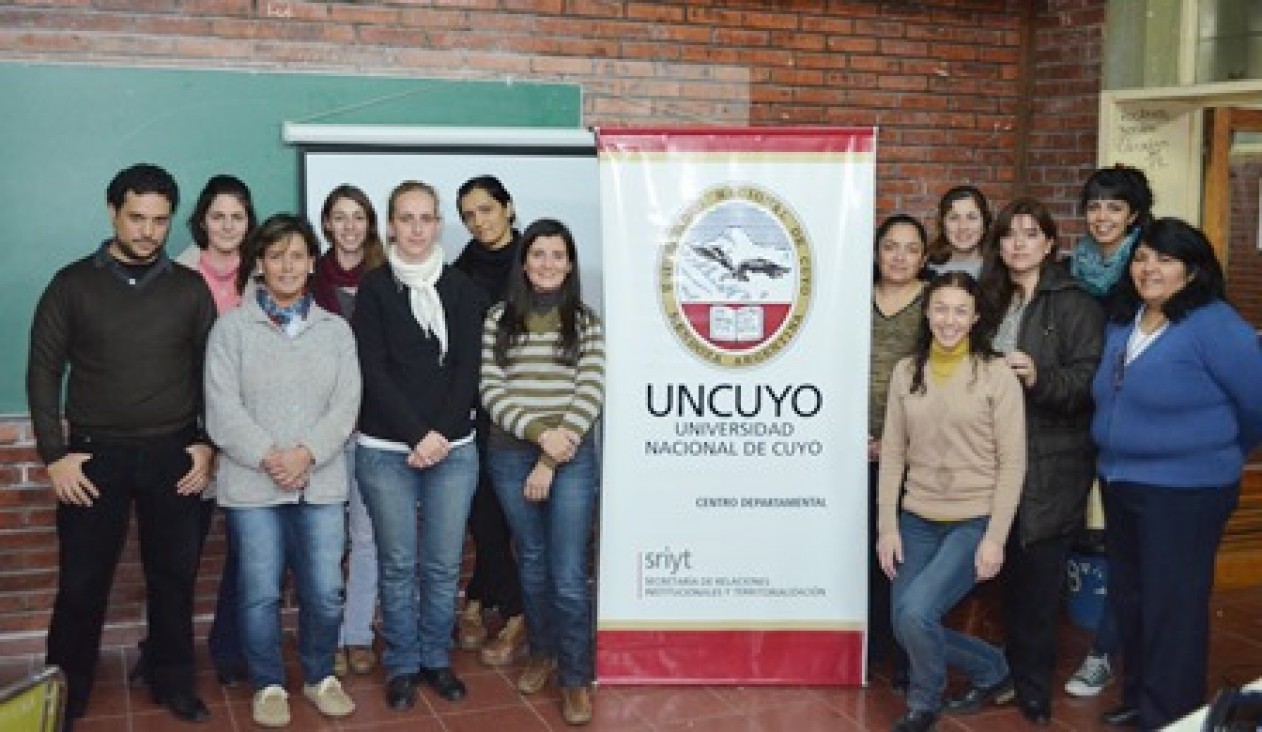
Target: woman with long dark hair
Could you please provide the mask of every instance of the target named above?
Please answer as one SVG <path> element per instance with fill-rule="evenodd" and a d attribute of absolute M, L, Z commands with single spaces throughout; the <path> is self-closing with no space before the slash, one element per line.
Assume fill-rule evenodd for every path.
<path fill-rule="evenodd" d="M 585 724 L 592 718 L 591 684 L 594 678 L 591 600 L 588 589 L 587 550 L 592 533 L 597 496 L 597 456 L 591 430 L 602 408 L 604 389 L 604 340 L 600 318 L 582 302 L 576 246 L 570 230 L 559 221 L 543 218 L 526 228 L 504 303 L 492 307 L 485 319 L 480 392 L 492 422 L 487 451 L 495 488 L 512 528 L 522 582 L 525 617 L 531 657 L 516 686 L 524 695 L 540 692 L 555 667 L 562 696 L 562 716 L 568 724 Z"/>
<path fill-rule="evenodd" d="M 507 665 L 526 651 L 526 630 L 523 615 L 521 584 L 511 545 L 508 522 L 493 487 L 487 459 L 486 437 L 490 430 L 490 420 L 479 404 L 477 424 L 480 475 L 470 512 L 469 527 L 475 550 L 474 565 L 466 590 L 466 603 L 458 618 L 457 641 L 460 647 L 469 650 L 479 649 L 478 657 L 483 664 L 494 667 Z M 506 296 L 510 276 L 520 249 L 520 235 L 515 226 L 516 212 L 512 196 L 499 179 L 489 174 L 468 179 L 458 190 L 457 205 L 462 221 L 472 237 L 453 264 L 482 288 L 492 303 L 502 301 Z M 489 640 L 483 614 L 493 608 L 505 622 L 495 637 Z"/>
<path fill-rule="evenodd" d="M 912 352 L 922 317 L 925 282 L 921 277 L 927 255 L 927 236 L 923 225 L 913 217 L 897 213 L 884 220 L 877 229 L 874 244 L 874 278 L 871 314 L 871 334 L 868 437 L 869 509 L 869 539 L 872 550 L 869 569 L 869 657 L 874 665 L 888 659 L 891 663 L 891 687 L 904 691 L 908 684 L 908 658 L 894 637 L 890 619 L 890 582 L 881 569 L 875 550 L 877 538 L 877 480 L 887 396 L 894 365 Z"/>
<path fill-rule="evenodd" d="M 385 251 L 379 235 L 375 209 L 366 194 L 355 186 L 343 184 L 334 188 L 327 196 L 322 207 L 320 221 L 324 237 L 330 246 L 316 262 L 312 283 L 312 290 L 316 303 L 326 310 L 349 321 L 353 314 L 358 286 L 364 274 L 385 263 Z M 354 477 L 355 436 L 347 440 L 346 455 L 350 483 L 347 526 L 349 542 L 346 585 L 346 604 L 333 666 L 335 674 L 340 677 L 349 673 L 368 674 L 376 667 L 372 625 L 377 599 L 377 563 L 371 523 Z"/>
<path fill-rule="evenodd" d="M 982 640 L 942 626 L 942 617 L 978 583 L 996 577 L 1004 562 L 1004 547 L 1019 502 L 1026 460 L 1024 407 L 1020 384 L 1010 368 L 990 348 L 992 325 L 982 309 L 977 282 L 965 272 L 952 272 L 936 277 L 926 289 L 924 314 L 914 352 L 896 365 L 890 386 L 880 458 L 878 555 L 883 570 L 893 580 L 893 623 L 895 635 L 910 658 L 910 683 L 907 695 L 908 713 L 894 726 L 895 732 L 925 732 L 937 724 L 948 665 L 964 669 L 973 685 L 969 698 L 978 706 L 1012 698 L 1012 683 L 1003 652 Z"/>
<path fill-rule="evenodd" d="M 985 195 L 976 186 L 962 185 L 949 189 L 940 199 L 937 210 L 936 223 L 936 236 L 929 246 L 928 266 L 931 271 L 938 274 L 954 271 L 968 272 L 975 279 L 979 278 L 984 260 L 987 234 L 992 218 L 990 205 Z"/>
<path fill-rule="evenodd" d="M 1102 350 L 1104 315 L 1099 305 L 1056 260 L 1057 227 L 1047 207 L 1035 199 L 1019 198 L 1000 210 L 990 231 L 993 241 L 981 284 L 1001 319 L 994 344 L 1021 383 L 1024 395 L 1028 446 L 1027 469 L 1014 531 L 1010 531 L 1006 549 L 1007 565 L 1003 573 L 1006 656 L 1011 669 L 1019 710 L 1035 724 L 1049 724 L 1061 593 L 1071 540 L 1083 526 L 1087 496 L 1094 479 L 1094 452 L 1089 433 L 1092 406 L 1090 388 Z M 955 701 L 958 710 L 975 709 L 966 697 Z"/>

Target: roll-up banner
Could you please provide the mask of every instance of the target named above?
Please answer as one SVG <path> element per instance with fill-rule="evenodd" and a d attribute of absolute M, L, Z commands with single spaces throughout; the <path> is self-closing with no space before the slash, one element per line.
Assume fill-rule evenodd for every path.
<path fill-rule="evenodd" d="M 597 131 L 606 289 L 607 383 L 599 571 L 597 675 L 604 684 L 863 684 L 868 560 L 866 423 L 874 197 L 875 129 L 604 129 Z"/>

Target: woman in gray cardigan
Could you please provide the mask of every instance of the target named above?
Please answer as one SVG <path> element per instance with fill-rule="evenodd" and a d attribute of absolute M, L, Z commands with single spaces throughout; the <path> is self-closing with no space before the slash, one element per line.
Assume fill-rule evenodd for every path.
<path fill-rule="evenodd" d="M 229 532 L 238 549 L 239 617 L 250 678 L 255 691 L 252 710 L 254 722 L 267 728 L 288 725 L 290 718 L 281 652 L 280 617 L 281 581 L 286 567 L 294 573 L 300 608 L 299 658 L 305 681 L 303 693 L 325 717 L 345 717 L 355 708 L 331 671 L 342 610 L 341 558 L 345 540 L 345 503 L 349 493 L 343 447 L 354 426 L 360 401 L 361 381 L 353 338 L 345 320 L 316 306 L 307 286 L 319 249 L 314 233 L 305 220 L 280 213 L 267 220 L 247 241 L 242 271 L 260 274 L 256 292 L 218 320 L 210 336 L 206 364 L 207 427 L 220 452 L 217 501 L 227 514 Z"/>

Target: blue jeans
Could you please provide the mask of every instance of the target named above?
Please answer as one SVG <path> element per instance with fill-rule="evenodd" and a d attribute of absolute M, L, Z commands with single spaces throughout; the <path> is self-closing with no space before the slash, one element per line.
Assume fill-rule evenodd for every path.
<path fill-rule="evenodd" d="M 407 466 L 407 454 L 359 445 L 356 458 L 358 485 L 370 517 L 376 540 L 385 649 L 382 660 L 387 679 L 424 669 L 449 667 L 457 590 L 467 518 L 477 480 L 478 461 L 476 448 L 472 442 L 454 448 L 440 464 L 423 470 Z M 420 505 L 419 548 L 418 543 L 417 501 Z"/>
<path fill-rule="evenodd" d="M 251 682 L 256 689 L 275 684 L 284 685 L 281 639 L 280 609 L 282 581 L 287 566 L 294 574 L 299 606 L 298 654 L 305 683 L 317 683 L 332 673 L 332 657 L 336 647 L 343 602 L 341 560 L 345 537 L 345 505 L 299 503 L 255 508 L 225 508 L 231 538 L 238 550 L 238 619 Z"/>
<path fill-rule="evenodd" d="M 894 635 L 909 655 L 911 666 L 908 705 L 909 709 L 937 712 L 941 706 L 941 696 L 946 686 L 948 665 L 964 669 L 974 686 L 988 686 L 999 683 L 1008 673 L 1006 661 L 1000 650 L 977 638 L 943 627 L 942 617 L 967 594 L 976 582 L 975 557 L 977 548 L 988 524 L 988 518 L 984 517 L 955 522 L 934 522 L 905 511 L 898 516 L 904 562 L 898 566 L 892 589 Z"/>
<path fill-rule="evenodd" d="M 573 460 L 557 467 L 547 500 L 533 503 L 524 498 L 523 487 L 539 456 L 539 449 L 489 449 L 488 454 L 494 487 L 508 519 L 515 542 L 529 642 L 533 655 L 555 657 L 558 662 L 558 681 L 563 688 L 590 684 L 594 675 L 591 601 L 588 588 L 587 552 L 592 530 L 598 483 L 596 452 L 590 438 L 580 445 Z"/>
<path fill-rule="evenodd" d="M 378 577 L 376 547 L 371 523 L 355 477 L 355 463 L 356 443 L 353 435 L 345 448 L 349 475 L 348 535 L 350 543 L 346 584 L 346 600 L 344 617 L 340 632 L 339 646 L 371 646 L 374 639 L 372 625 L 377 599 L 377 581 Z"/>

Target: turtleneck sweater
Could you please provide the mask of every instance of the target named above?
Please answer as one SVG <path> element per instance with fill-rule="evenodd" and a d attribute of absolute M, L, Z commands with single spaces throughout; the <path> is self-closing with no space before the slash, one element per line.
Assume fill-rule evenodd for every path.
<path fill-rule="evenodd" d="M 880 534 L 896 531 L 900 493 L 903 510 L 932 521 L 958 521 L 981 517 L 990 518 L 985 537 L 1004 545 L 1019 501 L 1026 470 L 1026 433 L 1023 392 L 1017 378 L 1002 359 L 968 356 L 945 377 L 930 375 L 921 394 L 911 392 L 914 356 L 901 360 L 892 377 L 882 444 L 877 496 Z"/>

